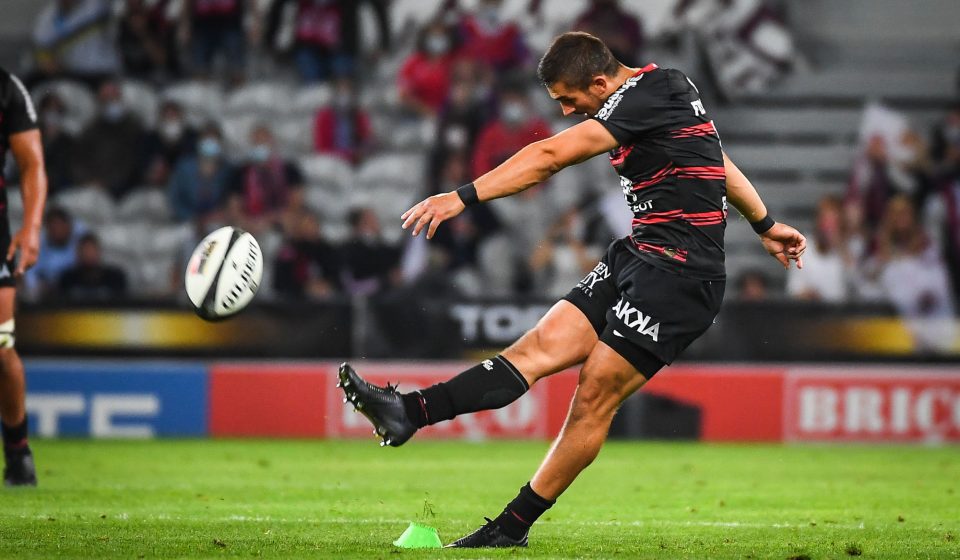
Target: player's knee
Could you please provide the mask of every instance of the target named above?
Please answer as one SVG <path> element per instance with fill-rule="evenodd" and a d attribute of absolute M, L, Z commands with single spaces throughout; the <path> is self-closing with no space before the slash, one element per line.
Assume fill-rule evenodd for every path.
<path fill-rule="evenodd" d="M 13 352 L 15 344 L 15 320 L 12 318 L 0 324 L 0 355 Z"/>
<path fill-rule="evenodd" d="M 592 420 L 600 422 L 608 422 L 613 416 L 619 403 L 619 394 L 617 381 L 614 376 L 604 375 L 589 375 L 585 367 L 582 372 L 574 399 L 572 416 L 581 421 Z"/>

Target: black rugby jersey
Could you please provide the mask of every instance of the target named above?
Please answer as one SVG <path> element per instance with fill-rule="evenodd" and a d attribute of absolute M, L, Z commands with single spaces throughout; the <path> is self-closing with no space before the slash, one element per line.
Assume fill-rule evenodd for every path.
<path fill-rule="evenodd" d="M 705 280 L 721 280 L 725 278 L 723 238 L 727 211 L 724 165 L 719 137 L 701 102 L 697 89 L 682 72 L 650 64 L 636 73 L 611 95 L 593 118 L 601 123 L 619 143 L 619 147 L 608 154 L 619 176 L 625 199 L 634 216 L 629 246 L 639 257 L 655 266 L 680 275 Z"/>
<path fill-rule="evenodd" d="M 3 165 L 10 143 L 9 139 L 11 135 L 37 128 L 37 114 L 27 91 L 21 81 L 13 75 L 0 68 L 0 169 Z M 4 179 L 0 172 L 0 187 L 4 187 Z"/>

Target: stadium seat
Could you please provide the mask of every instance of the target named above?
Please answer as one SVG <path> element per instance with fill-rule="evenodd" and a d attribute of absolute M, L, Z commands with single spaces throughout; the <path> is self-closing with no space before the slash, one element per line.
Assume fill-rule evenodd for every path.
<path fill-rule="evenodd" d="M 158 109 L 159 105 L 158 96 L 153 87 L 144 82 L 133 80 L 124 80 L 121 85 L 121 90 L 125 104 L 138 116 L 141 122 L 147 127 L 153 127 L 156 123 L 158 116 Z"/>
<path fill-rule="evenodd" d="M 370 185 L 397 184 L 422 186 L 424 182 L 425 163 L 425 155 L 419 152 L 389 152 L 373 156 L 363 162 L 357 173 L 357 183 L 364 185 Z"/>
<path fill-rule="evenodd" d="M 311 184 L 321 185 L 331 191 L 347 192 L 352 188 L 355 178 L 354 170 L 349 163 L 338 157 L 326 154 L 312 154 L 298 158 L 298 162 L 307 182 Z"/>
<path fill-rule="evenodd" d="M 292 109 L 296 114 L 305 115 L 313 115 L 322 107 L 330 103 L 332 99 L 333 93 L 332 88 L 327 84 L 319 84 L 298 88 L 294 93 L 292 99 Z"/>
<path fill-rule="evenodd" d="M 790 171 L 806 177 L 815 176 L 819 174 L 847 174 L 853 162 L 854 150 L 852 146 L 846 144 L 808 145 L 787 146 L 775 143 L 755 144 L 743 144 L 731 145 L 725 142 L 725 150 L 733 161 L 749 176 L 751 171 Z"/>
<path fill-rule="evenodd" d="M 46 92 L 55 92 L 64 103 L 67 109 L 66 128 L 74 132 L 78 132 L 89 123 L 96 113 L 96 99 L 94 94 L 85 84 L 68 80 L 56 80 L 38 84 L 30 94 L 38 106 Z"/>
<path fill-rule="evenodd" d="M 154 187 L 139 187 L 127 194 L 118 206 L 116 216 L 119 221 L 134 222 L 138 221 L 156 224 L 168 223 L 172 218 L 166 193 L 161 189 Z"/>
<path fill-rule="evenodd" d="M 217 85 L 197 80 L 176 83 L 166 88 L 162 93 L 161 98 L 175 100 L 183 106 L 188 120 L 196 125 L 200 125 L 209 120 L 217 120 L 223 115 L 224 95 L 222 89 Z"/>
<path fill-rule="evenodd" d="M 130 295 L 143 298 L 168 296 L 172 290 L 174 275 L 180 272 L 175 270 L 178 260 L 176 254 L 170 254 L 154 255 L 148 258 L 139 258 L 131 262 L 135 264 L 128 275 L 128 283 Z"/>
<path fill-rule="evenodd" d="M 280 151 L 289 157 L 297 157 L 309 154 L 313 151 L 314 137 L 314 118 L 304 115 L 287 117 L 276 122 L 273 129 Z"/>
<path fill-rule="evenodd" d="M 104 223 L 91 228 L 100 238 L 103 255 L 106 261 L 118 264 L 139 258 L 143 253 L 149 242 L 152 234 L 152 228 L 136 223 Z"/>
<path fill-rule="evenodd" d="M 249 142 L 250 132 L 255 124 L 262 122 L 270 122 L 269 118 L 262 114 L 239 114 L 223 118 L 220 124 L 224 135 L 227 153 L 229 157 L 242 158 L 249 147 Z"/>
<path fill-rule="evenodd" d="M 78 187 L 59 193 L 54 199 L 55 204 L 62 207 L 75 217 L 84 221 L 93 227 L 112 223 L 116 216 L 116 206 L 113 200 L 103 189 L 92 186 Z"/>
<path fill-rule="evenodd" d="M 143 256 L 164 257 L 174 255 L 184 251 L 184 248 L 190 246 L 194 240 L 194 229 L 191 223 L 177 225 L 143 226 L 144 238 L 144 244 L 140 246 Z"/>
<path fill-rule="evenodd" d="M 293 88 L 287 83 L 272 81 L 248 83 L 232 92 L 226 97 L 225 108 L 227 114 L 239 114 L 254 113 L 278 115 L 288 113 L 295 107 L 292 102 L 294 95 Z"/>
<path fill-rule="evenodd" d="M 325 222 L 329 220 L 344 220 L 350 207 L 350 203 L 347 196 L 336 187 L 330 188 L 322 184 L 308 184 L 305 188 L 305 202 L 308 208 L 317 213 Z"/>
<path fill-rule="evenodd" d="M 483 278 L 484 294 L 489 297 L 507 296 L 512 294 L 516 271 L 514 260 L 514 242 L 507 234 L 497 234 L 484 241 L 478 249 L 478 266 Z"/>

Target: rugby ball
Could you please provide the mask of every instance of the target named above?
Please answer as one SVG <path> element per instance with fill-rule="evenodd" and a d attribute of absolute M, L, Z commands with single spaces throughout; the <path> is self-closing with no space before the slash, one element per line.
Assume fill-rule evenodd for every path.
<path fill-rule="evenodd" d="M 207 235 L 194 250 L 188 263 L 185 275 L 185 287 L 189 298 L 198 316 L 209 321 L 217 321 L 229 318 L 244 309 L 250 302 L 256 293 L 262 278 L 263 266 L 261 250 L 255 238 L 249 233 L 231 226 L 225 226 Z"/>

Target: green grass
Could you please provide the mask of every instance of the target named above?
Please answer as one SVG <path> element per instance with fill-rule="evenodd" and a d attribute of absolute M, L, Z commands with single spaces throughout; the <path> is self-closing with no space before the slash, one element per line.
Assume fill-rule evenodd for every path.
<path fill-rule="evenodd" d="M 960 448 L 668 444 L 614 442 L 532 531 L 530 548 L 522 551 L 399 551 L 390 544 L 412 519 L 437 526 L 445 543 L 462 535 L 498 511 L 528 479 L 546 450 L 546 443 L 450 443 L 414 441 L 401 449 L 380 449 L 372 440 L 363 442 L 185 440 L 148 442 L 34 441 L 40 472 L 40 488 L 0 490 L 0 556 L 12 558 L 88 557 L 161 558 L 183 557 L 448 558 L 508 557 L 573 558 L 960 558 Z"/>

